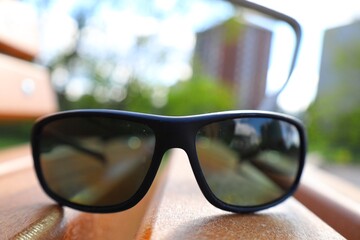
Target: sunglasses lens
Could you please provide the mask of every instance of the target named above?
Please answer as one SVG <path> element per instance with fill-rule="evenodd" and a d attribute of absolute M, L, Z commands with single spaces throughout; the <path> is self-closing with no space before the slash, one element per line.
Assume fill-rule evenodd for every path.
<path fill-rule="evenodd" d="M 55 120 L 44 125 L 38 135 L 39 142 L 37 151 L 43 178 L 47 186 L 53 193 L 70 202 L 88 206 L 110 206 L 123 203 L 132 197 L 140 187 L 150 167 L 155 144 L 155 137 L 153 132 L 150 128 L 143 124 L 106 117 L 68 117 Z"/>
<path fill-rule="evenodd" d="M 196 147 L 200 165 L 207 184 L 215 196 L 224 203 L 242 207 L 257 206 L 270 203 L 285 196 L 295 183 L 299 172 L 301 153 L 301 140 L 299 131 L 296 126 L 286 121 L 269 118 L 252 118 L 244 118 L 234 119 L 213 123 L 205 126 L 198 131 L 196 142 Z"/>

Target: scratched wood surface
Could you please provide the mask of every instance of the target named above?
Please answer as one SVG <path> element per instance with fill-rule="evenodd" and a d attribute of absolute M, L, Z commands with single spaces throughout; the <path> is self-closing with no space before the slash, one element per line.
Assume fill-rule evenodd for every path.
<path fill-rule="evenodd" d="M 161 200 L 152 202 L 137 235 L 138 239 L 344 239 L 344 238 L 293 198 L 289 199 L 284 203 L 271 209 L 254 214 L 231 214 L 215 208 L 206 201 L 196 183 L 189 165 L 185 154 L 181 151 L 176 151 L 171 158 L 166 186 L 162 190 L 162 196 Z"/>
<path fill-rule="evenodd" d="M 185 154 L 180 151 L 175 151 L 170 157 L 170 162 L 158 176 L 155 184 L 145 198 L 136 207 L 122 213 L 106 214 L 93 214 L 83 213 L 58 206 L 42 192 L 34 174 L 28 145 L 0 152 L 0 187 L 1 191 L 0 200 L 0 239 L 143 239 L 276 239 L 343 239 L 343 237 L 294 199 L 290 199 L 277 207 L 255 214 L 238 215 L 225 212 L 210 205 L 202 195 L 193 176 Z"/>
<path fill-rule="evenodd" d="M 0 239 L 133 239 L 136 235 L 148 205 L 154 193 L 155 189 L 160 188 L 161 182 L 161 172 L 147 195 L 136 207 L 124 212 L 111 214 L 90 214 L 60 207 L 44 194 L 37 181 L 32 165 L 29 146 L 24 146 L 6 150 L 0 152 L 0 187 L 1 191 L 0 198 Z"/>
<path fill-rule="evenodd" d="M 356 186 L 340 178 L 319 169 L 310 164 L 308 164 L 303 175 L 301 184 L 295 196 L 303 204 L 310 210 L 341 234 L 348 239 L 360 240 L 360 191 L 359 186 Z"/>

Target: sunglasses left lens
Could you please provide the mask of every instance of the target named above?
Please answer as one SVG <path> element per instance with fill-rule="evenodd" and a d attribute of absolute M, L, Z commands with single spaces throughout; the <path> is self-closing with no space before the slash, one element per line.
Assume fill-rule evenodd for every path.
<path fill-rule="evenodd" d="M 201 128 L 197 135 L 196 144 L 196 148 L 200 165 L 202 171 L 206 182 L 214 195 L 223 202 L 234 206 L 245 207 L 255 207 L 271 203 L 287 196 L 296 184 L 301 168 L 302 147 L 300 130 L 292 123 L 282 120 L 263 117 L 251 117 L 247 118 L 230 119 L 225 121 L 212 123 Z"/>
<path fill-rule="evenodd" d="M 70 202 L 86 206 L 111 206 L 123 203 L 131 198 L 139 189 L 150 167 L 155 145 L 155 136 L 152 130 L 144 124 L 107 117 L 66 117 L 52 121 L 43 126 L 38 136 L 38 159 L 43 177 L 48 188 L 56 195 Z"/>

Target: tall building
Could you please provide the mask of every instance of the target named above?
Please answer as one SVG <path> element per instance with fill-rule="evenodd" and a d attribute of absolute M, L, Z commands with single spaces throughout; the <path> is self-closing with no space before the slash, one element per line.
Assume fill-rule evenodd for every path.
<path fill-rule="evenodd" d="M 200 66 L 203 72 L 215 78 L 225 82 L 235 89 L 238 99 L 238 107 L 241 109 L 257 109 L 265 95 L 266 81 L 269 62 L 270 48 L 272 34 L 269 30 L 253 25 L 246 25 L 234 18 L 223 23 L 198 34 L 195 52 L 195 60 Z"/>
<path fill-rule="evenodd" d="M 320 100 L 325 99 L 333 99 L 330 104 L 335 104 L 332 108 L 339 113 L 346 111 L 350 111 L 355 108 L 359 108 L 360 98 L 360 26 L 360 21 L 358 21 L 347 25 L 327 30 L 324 35 L 323 50 L 322 54 L 317 98 Z"/>

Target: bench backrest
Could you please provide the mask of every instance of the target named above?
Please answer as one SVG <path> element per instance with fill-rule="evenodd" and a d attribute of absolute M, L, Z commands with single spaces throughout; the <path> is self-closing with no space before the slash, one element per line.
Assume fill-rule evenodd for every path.
<path fill-rule="evenodd" d="M 39 51 L 40 44 L 39 32 L 37 28 L 39 24 L 34 11 L 30 11 L 29 7 L 16 1 L 0 1 L 0 119 L 8 119 L 13 120 L 33 118 L 56 111 L 57 105 L 55 94 L 50 85 L 48 70 L 32 62 L 36 57 Z"/>

